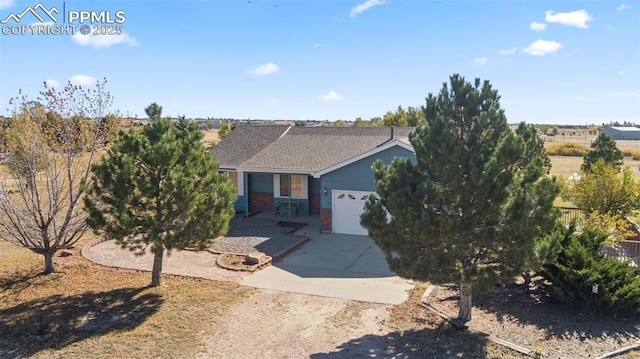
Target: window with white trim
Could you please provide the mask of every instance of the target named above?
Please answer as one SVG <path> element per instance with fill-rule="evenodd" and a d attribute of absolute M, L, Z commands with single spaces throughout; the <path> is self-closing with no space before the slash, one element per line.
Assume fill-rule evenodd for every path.
<path fill-rule="evenodd" d="M 244 195 L 243 181 L 244 179 L 243 172 L 229 171 L 225 171 L 228 177 L 237 189 L 237 195 L 241 196 Z"/>
<path fill-rule="evenodd" d="M 291 198 L 307 199 L 308 195 L 308 183 L 306 175 L 302 175 L 274 174 L 274 197 L 288 198 L 291 192 Z"/>

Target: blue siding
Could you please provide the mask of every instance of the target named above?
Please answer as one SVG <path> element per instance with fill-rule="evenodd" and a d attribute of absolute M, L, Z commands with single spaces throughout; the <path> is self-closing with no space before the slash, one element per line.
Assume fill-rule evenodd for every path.
<path fill-rule="evenodd" d="M 234 207 L 237 212 L 246 212 L 246 197 L 244 196 L 238 196 L 238 198 L 234 204 Z"/>
<path fill-rule="evenodd" d="M 373 177 L 373 173 L 372 169 L 373 163 L 379 159 L 388 164 L 396 157 L 410 157 L 415 164 L 415 155 L 410 151 L 399 146 L 395 146 L 382 152 L 370 156 L 351 164 L 324 175 L 321 179 L 321 188 L 327 188 L 328 194 L 321 196 L 321 208 L 332 208 L 331 197 L 332 190 L 376 191 Z"/>
<path fill-rule="evenodd" d="M 241 212 L 247 212 L 248 209 L 247 204 L 248 206 L 247 187 L 248 173 L 243 173 L 244 189 L 244 194 L 242 195 L 238 195 L 238 197 L 234 205 L 235 210 Z"/>
<path fill-rule="evenodd" d="M 250 173 L 248 177 L 249 179 L 249 192 L 268 193 L 273 193 L 273 174 L 267 173 Z"/>

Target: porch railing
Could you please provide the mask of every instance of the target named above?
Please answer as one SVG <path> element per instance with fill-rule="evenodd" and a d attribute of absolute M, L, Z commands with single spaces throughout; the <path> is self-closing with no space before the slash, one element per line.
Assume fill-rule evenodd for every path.
<path fill-rule="evenodd" d="M 586 221 L 586 217 L 582 211 L 582 210 L 576 207 L 558 207 L 561 212 L 561 216 L 560 220 L 564 225 L 568 225 L 574 222 L 576 225 L 580 226 L 584 225 Z"/>

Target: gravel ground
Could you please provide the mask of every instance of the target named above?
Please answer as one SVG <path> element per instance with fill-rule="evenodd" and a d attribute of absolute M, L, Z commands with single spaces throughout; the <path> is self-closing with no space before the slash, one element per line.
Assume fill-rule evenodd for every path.
<path fill-rule="evenodd" d="M 513 287 L 490 294 L 474 296 L 474 304 L 471 321 L 467 323 L 469 328 L 493 335 L 526 348 L 541 348 L 545 358 L 569 359 L 574 358 L 593 358 L 635 343 L 640 339 L 640 318 L 627 319 L 579 311 L 562 304 L 552 302 L 540 292 Z M 455 317 L 459 298 L 458 286 L 438 286 L 428 300 Z M 623 355 L 615 358 L 626 358 L 629 356 Z"/>
<path fill-rule="evenodd" d="M 278 220 L 247 218 L 240 216 L 235 216 L 230 223 L 230 228 L 226 236 L 217 240 L 211 248 L 212 251 L 217 252 L 245 254 L 258 251 L 273 257 L 303 241 L 304 237 L 286 233 L 292 231 L 291 227 L 277 226 Z"/>

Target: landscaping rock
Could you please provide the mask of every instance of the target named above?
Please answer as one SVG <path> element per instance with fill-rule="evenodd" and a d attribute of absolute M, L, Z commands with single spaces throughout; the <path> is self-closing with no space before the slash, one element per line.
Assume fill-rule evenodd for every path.
<path fill-rule="evenodd" d="M 59 253 L 59 257 L 68 257 L 73 255 L 73 252 L 65 249 L 66 250 L 61 250 Z"/>
<path fill-rule="evenodd" d="M 264 262 L 266 260 L 266 256 L 264 253 L 260 252 L 252 252 L 254 253 L 250 253 L 245 256 L 245 264 L 248 265 L 257 265 Z"/>

